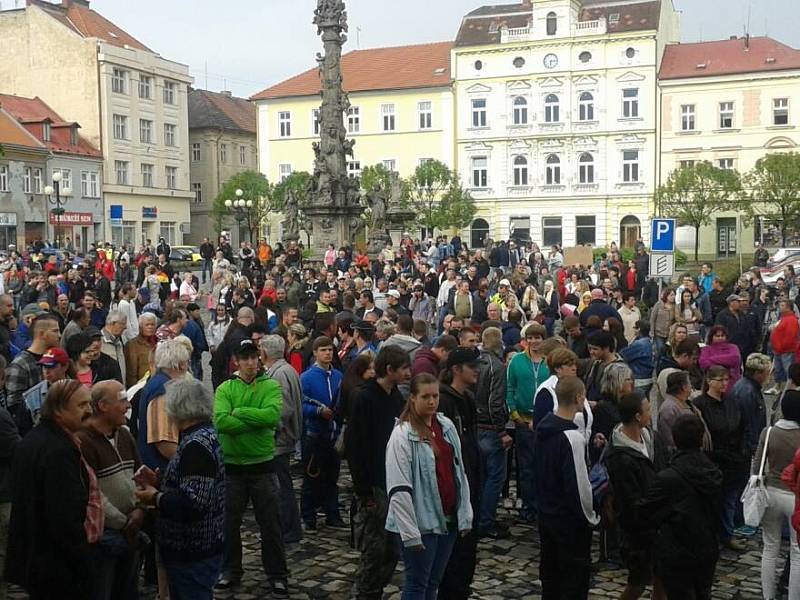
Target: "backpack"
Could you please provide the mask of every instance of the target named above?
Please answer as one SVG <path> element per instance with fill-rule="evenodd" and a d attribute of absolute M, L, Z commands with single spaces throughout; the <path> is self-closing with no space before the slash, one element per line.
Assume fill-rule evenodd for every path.
<path fill-rule="evenodd" d="M 604 506 L 610 490 L 610 481 L 606 465 L 606 456 L 611 443 L 609 440 L 605 446 L 598 461 L 591 468 L 589 474 L 590 483 L 592 488 L 593 501 L 595 508 L 599 513 Z"/>

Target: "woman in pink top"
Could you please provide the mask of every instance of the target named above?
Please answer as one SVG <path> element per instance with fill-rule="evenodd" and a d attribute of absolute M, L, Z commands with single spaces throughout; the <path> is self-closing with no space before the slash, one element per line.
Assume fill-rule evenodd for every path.
<path fill-rule="evenodd" d="M 728 393 L 741 376 L 741 370 L 742 362 L 740 352 L 736 345 L 728 342 L 728 336 L 725 327 L 718 325 L 710 329 L 707 336 L 707 345 L 701 349 L 698 364 L 704 371 L 715 365 L 727 368 L 730 377 L 724 393 Z"/>

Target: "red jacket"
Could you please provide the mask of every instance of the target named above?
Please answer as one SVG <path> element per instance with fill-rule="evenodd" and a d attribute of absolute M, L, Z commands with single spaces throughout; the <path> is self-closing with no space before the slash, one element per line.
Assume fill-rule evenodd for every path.
<path fill-rule="evenodd" d="M 795 509 L 791 520 L 792 526 L 795 530 L 797 534 L 800 543 L 800 448 L 795 454 L 793 462 L 786 467 L 782 473 L 782 480 L 795 494 Z"/>
<path fill-rule="evenodd" d="M 800 324 L 796 315 L 793 313 L 781 317 L 778 323 L 772 332 L 771 337 L 771 344 L 774 352 L 779 354 L 790 353 L 788 352 L 796 353 L 800 344 Z"/>

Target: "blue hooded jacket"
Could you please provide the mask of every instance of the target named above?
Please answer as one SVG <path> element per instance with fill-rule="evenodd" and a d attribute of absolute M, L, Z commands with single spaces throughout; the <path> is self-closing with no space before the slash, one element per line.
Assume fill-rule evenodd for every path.
<path fill-rule="evenodd" d="M 324 370 L 316 363 L 311 366 L 301 375 L 300 379 L 303 396 L 303 412 L 305 429 L 307 433 L 319 435 L 329 435 L 332 440 L 336 438 L 336 424 L 334 419 L 327 421 L 320 416 L 321 408 L 326 407 L 336 412 L 339 402 L 340 389 L 343 377 L 342 373 L 336 369 Z"/>

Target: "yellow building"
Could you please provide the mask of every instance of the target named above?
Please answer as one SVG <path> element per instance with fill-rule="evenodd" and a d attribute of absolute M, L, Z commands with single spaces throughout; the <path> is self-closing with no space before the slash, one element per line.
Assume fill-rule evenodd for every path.
<path fill-rule="evenodd" d="M 661 150 L 660 183 L 664 183 L 673 170 L 698 161 L 708 161 L 719 167 L 737 170 L 743 174 L 750 170 L 760 158 L 771 152 L 796 151 L 800 140 L 800 110 L 800 52 L 770 38 L 734 38 L 728 40 L 700 43 L 671 45 L 667 47 L 659 75 L 661 104 L 660 135 Z M 753 227 L 744 223 L 736 211 L 716 214 L 709 225 L 700 229 L 700 254 L 707 259 L 733 257 L 740 251 L 746 254 L 752 253 L 755 239 L 773 247 L 780 245 L 780 236 L 775 234 L 776 228 L 762 219 L 756 219 Z M 678 246 L 694 249 L 694 229 L 679 232 Z"/>
<path fill-rule="evenodd" d="M 411 175 L 420 163 L 429 159 L 436 159 L 452 167 L 454 163 L 454 119 L 450 64 L 451 42 L 352 51 L 342 56 L 343 87 L 349 95 L 351 107 L 344 116 L 348 138 L 355 140 L 354 155 L 348 165 L 348 171 L 356 177 L 365 166 L 380 164 L 404 177 Z M 318 69 L 311 69 L 254 95 L 251 99 L 257 106 L 259 168 L 271 182 L 278 183 L 296 171 L 312 172 L 314 158 L 312 143 L 319 139 L 318 113 L 321 87 Z M 279 219 L 270 224 L 268 236 L 274 241 L 280 239 Z"/>

